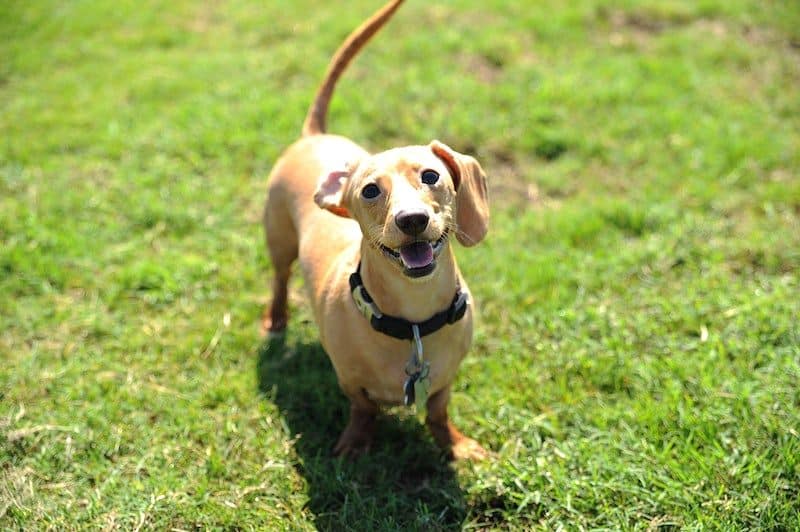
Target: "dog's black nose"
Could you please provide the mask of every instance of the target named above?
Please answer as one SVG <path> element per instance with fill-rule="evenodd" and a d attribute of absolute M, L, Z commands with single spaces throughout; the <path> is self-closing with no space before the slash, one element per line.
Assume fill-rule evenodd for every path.
<path fill-rule="evenodd" d="M 409 236 L 415 236 L 423 232 L 427 226 L 429 221 L 429 217 L 427 213 L 423 211 L 400 211 L 395 217 L 395 222 L 399 229 Z"/>

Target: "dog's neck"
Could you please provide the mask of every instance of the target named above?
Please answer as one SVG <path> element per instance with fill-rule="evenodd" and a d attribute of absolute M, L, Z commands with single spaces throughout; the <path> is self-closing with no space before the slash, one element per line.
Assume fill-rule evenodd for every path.
<path fill-rule="evenodd" d="M 454 295 L 459 284 L 459 275 L 450 243 L 447 243 L 437 259 L 437 267 L 431 275 L 423 279 L 413 279 L 406 276 L 385 258 L 381 252 L 363 242 L 361 248 L 361 276 L 365 287 L 382 313 L 403 318 L 412 322 L 420 322 L 445 309 L 452 303 Z"/>

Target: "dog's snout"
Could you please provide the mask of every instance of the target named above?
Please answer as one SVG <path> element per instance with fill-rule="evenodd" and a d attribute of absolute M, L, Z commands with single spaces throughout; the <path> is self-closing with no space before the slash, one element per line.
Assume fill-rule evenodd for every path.
<path fill-rule="evenodd" d="M 429 222 L 429 215 L 424 211 L 414 210 L 416 211 L 402 211 L 395 215 L 395 223 L 402 232 L 410 236 L 415 236 L 423 232 L 426 228 Z"/>

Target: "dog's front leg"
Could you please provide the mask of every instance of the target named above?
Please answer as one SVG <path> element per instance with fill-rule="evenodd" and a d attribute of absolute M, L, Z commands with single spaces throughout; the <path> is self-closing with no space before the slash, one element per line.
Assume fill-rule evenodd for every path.
<path fill-rule="evenodd" d="M 478 442 L 462 434 L 449 420 L 447 411 L 450 395 L 450 385 L 430 397 L 427 403 L 427 411 L 426 424 L 438 446 L 448 454 L 450 458 L 458 460 L 468 459 L 473 460 L 481 460 L 487 458 L 488 453 Z"/>
<path fill-rule="evenodd" d="M 349 458 L 354 458 L 369 451 L 373 440 L 376 416 L 379 410 L 378 406 L 366 396 L 365 392 L 361 390 L 346 394 L 350 399 L 350 417 L 347 426 L 341 435 L 333 451 L 334 455 Z"/>

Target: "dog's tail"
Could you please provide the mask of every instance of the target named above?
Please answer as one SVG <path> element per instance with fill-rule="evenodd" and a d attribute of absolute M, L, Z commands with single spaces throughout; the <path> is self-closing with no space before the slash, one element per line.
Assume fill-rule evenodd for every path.
<path fill-rule="evenodd" d="M 367 42 L 391 17 L 404 1 L 402 0 L 392 0 L 387 3 L 351 33 L 336 52 L 329 64 L 324 80 L 317 93 L 314 100 L 309 109 L 303 127 L 303 136 L 325 133 L 326 128 L 326 116 L 329 103 L 336 83 L 350 62 Z"/>

